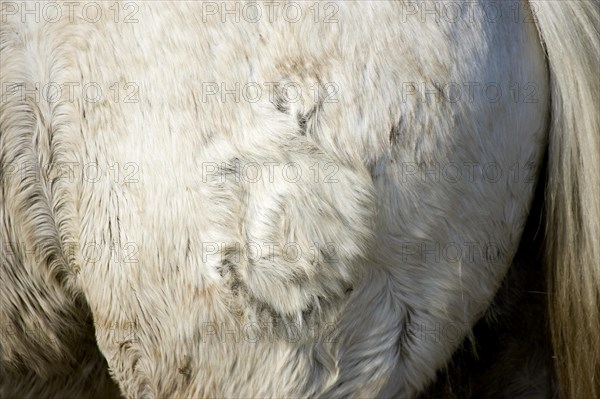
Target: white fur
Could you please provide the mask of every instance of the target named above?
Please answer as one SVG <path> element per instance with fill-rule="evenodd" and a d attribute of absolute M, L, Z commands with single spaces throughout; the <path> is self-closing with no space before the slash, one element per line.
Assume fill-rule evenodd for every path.
<path fill-rule="evenodd" d="M 535 180 L 528 180 L 528 170 L 537 171 L 545 148 L 549 101 L 548 77 L 535 24 L 524 22 L 528 7 L 518 2 L 519 22 L 514 21 L 514 3 L 496 2 L 503 15 L 493 23 L 481 18 L 436 21 L 433 16 L 407 15 L 404 2 L 338 2 L 337 24 L 315 23 L 310 2 L 301 2 L 303 19 L 295 23 L 265 18 L 256 23 L 211 17 L 204 21 L 200 2 L 139 2 L 138 23 L 126 24 L 105 17 L 93 24 L 79 18 L 53 23 L 23 23 L 10 14 L 1 26 L 2 82 L 96 82 L 106 91 L 113 84 L 136 83 L 139 102 L 86 102 L 80 95 L 54 103 L 11 95 L 1 104 L 0 147 L 3 162 L 71 163 L 76 169 L 95 161 L 104 169 L 97 183 L 81 176 L 52 180 L 42 172 L 23 182 L 17 174 L 3 175 L 1 239 L 28 244 L 47 241 L 56 255 L 50 263 L 20 258 L 31 281 L 51 281 L 52 289 L 35 288 L 40 301 L 56 301 L 59 305 L 50 308 L 44 334 L 53 337 L 60 328 L 61 311 L 78 315 L 76 296 L 89 304 L 100 349 L 123 393 L 129 397 L 411 397 L 430 382 L 489 304 L 516 251 L 532 199 Z M 301 100 L 276 107 L 266 93 L 257 101 L 202 101 L 203 81 L 234 87 L 236 82 L 296 82 L 302 90 Z M 249 242 L 298 243 L 304 257 L 294 262 L 280 254 L 251 261 L 235 252 Z M 424 93 L 405 95 L 409 84 L 458 83 L 462 101 L 433 100 Z M 274 180 L 235 181 L 235 163 L 276 163 Z M 450 165 L 460 168 L 462 178 L 432 177 L 425 171 Z M 303 177 L 297 182 L 282 178 L 280 165 L 299 164 Z M 261 326 L 263 339 L 252 342 L 239 333 L 250 322 Z M 498 82 L 503 92 L 496 103 L 485 98 L 483 86 Z M 326 82 L 337 85 L 336 103 L 323 101 Z M 302 327 L 299 336 L 285 339 L 285 322 Z M 3 368 L 11 355 L 19 340 L 14 338 L 3 351 Z M 525 85 L 533 83 L 536 102 L 524 102 Z M 317 256 L 309 249 L 316 243 L 336 249 Z M 490 179 L 492 168 L 494 163 L 504 173 L 496 182 Z M 481 83 L 470 102 L 467 82 Z M 92 259 L 83 249 L 90 243 L 100 250 Z M 480 249 L 496 248 L 490 261 Z M 510 86 L 520 88 L 518 101 L 510 94 Z M 329 170 L 335 170 L 335 183 L 324 179 Z M 121 174 L 116 180 L 108 165 L 116 165 Z M 321 99 L 314 97 L 314 84 L 321 85 Z M 3 257 L 2 261 L 15 268 L 18 260 Z M 69 351 L 72 343 L 46 350 Z M 66 251 L 69 242 L 78 242 L 78 250 Z M 106 16 L 113 2 L 101 3 Z M 130 170 L 138 181 L 123 180 Z M 50 367 L 49 362 L 37 361 L 40 369 Z M 315 180 L 313 164 L 322 174 Z"/>

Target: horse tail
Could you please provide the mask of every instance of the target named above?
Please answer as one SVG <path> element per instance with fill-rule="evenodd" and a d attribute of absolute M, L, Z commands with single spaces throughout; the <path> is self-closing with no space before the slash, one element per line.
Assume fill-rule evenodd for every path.
<path fill-rule="evenodd" d="M 566 398 L 600 398 L 600 75 L 598 71 L 600 63 L 600 1 L 578 1 L 529 1 L 540 35 L 546 49 L 551 85 L 551 123 L 549 135 L 548 174 L 546 189 L 546 263 L 549 298 L 549 319 L 556 369 L 562 393 Z"/>

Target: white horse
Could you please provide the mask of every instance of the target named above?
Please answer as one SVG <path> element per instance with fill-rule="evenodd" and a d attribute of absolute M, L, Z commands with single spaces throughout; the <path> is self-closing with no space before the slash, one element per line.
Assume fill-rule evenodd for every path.
<path fill-rule="evenodd" d="M 161 398 L 238 397 L 414 397 L 430 383 L 489 305 L 516 252 L 530 207 L 543 155 L 549 149 L 547 188 L 547 253 L 553 345 L 563 393 L 570 398 L 599 397 L 600 175 L 600 84 L 598 80 L 600 7 L 598 1 L 346 1 L 342 2 L 2 2 L 0 14 L 0 230 L 2 346 L 0 391 L 3 396 L 53 397 L 109 394 L 107 367 L 125 397 Z"/>

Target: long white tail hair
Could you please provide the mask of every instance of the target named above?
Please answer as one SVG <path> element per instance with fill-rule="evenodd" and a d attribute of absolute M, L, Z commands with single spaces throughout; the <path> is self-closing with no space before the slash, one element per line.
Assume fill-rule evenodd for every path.
<path fill-rule="evenodd" d="M 565 398 L 600 398 L 600 72 L 600 2 L 596 0 L 577 1 L 529 1 L 547 54 L 551 83 L 551 124 L 549 136 L 549 157 L 546 193 L 546 261 L 548 284 L 550 325 L 556 368 L 562 392 Z"/>

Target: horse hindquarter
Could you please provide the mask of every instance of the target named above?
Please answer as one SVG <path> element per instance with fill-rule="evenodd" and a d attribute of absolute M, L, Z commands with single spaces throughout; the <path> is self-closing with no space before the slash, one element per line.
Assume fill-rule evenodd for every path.
<path fill-rule="evenodd" d="M 13 15 L 2 26 L 3 81 L 101 88 L 102 97 L 78 89 L 51 101 L 28 90 L 24 99 L 12 91 L 0 121 L 2 155 L 13 154 L 64 167 L 59 176 L 39 172 L 37 182 L 4 175 L 3 185 L 40 191 L 34 204 L 12 206 L 10 215 L 21 215 L 43 240 L 54 243 L 52 263 L 36 264 L 68 298 L 84 297 L 92 312 L 98 345 L 126 396 L 411 396 L 424 387 L 451 355 L 489 303 L 515 253 L 533 195 L 534 180 L 525 178 L 524 170 L 536 170 L 543 152 L 548 94 L 543 54 L 534 26 L 515 18 L 510 4 L 499 3 L 503 12 L 493 22 L 480 17 L 450 20 L 409 12 L 404 2 L 336 2 L 336 24 L 317 23 L 310 3 L 303 4 L 299 21 L 263 18 L 255 22 L 208 13 L 201 3 L 140 2 L 135 24 L 104 17 L 92 24 L 76 13 L 73 19 L 23 23 Z M 533 81 L 536 101 L 524 102 L 522 89 Z M 100 3 L 104 15 L 112 15 L 111 4 Z M 16 236 L 33 237 L 34 232 L 16 231 Z M 243 89 L 261 87 L 258 97 Z M 261 257 L 248 252 L 248 248 L 259 248 Z M 283 89 L 300 88 L 296 97 Z M 39 206 L 44 218 L 30 211 Z"/>

